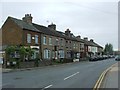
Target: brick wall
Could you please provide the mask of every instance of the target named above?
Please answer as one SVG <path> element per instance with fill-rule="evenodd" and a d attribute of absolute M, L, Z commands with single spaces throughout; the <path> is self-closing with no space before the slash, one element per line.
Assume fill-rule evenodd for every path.
<path fill-rule="evenodd" d="M 18 25 L 14 23 L 11 19 L 7 19 L 7 20 L 4 24 L 2 28 L 2 43 L 3 47 L 5 45 L 18 45 L 22 44 L 22 33 L 23 33 L 21 28 L 17 26 Z"/>

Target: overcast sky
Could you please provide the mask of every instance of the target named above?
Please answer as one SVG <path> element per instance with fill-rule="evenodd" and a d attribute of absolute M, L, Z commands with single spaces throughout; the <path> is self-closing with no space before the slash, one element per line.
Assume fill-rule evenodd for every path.
<path fill-rule="evenodd" d="M 48 26 L 48 24 L 49 24 L 53 23 L 57 25 L 57 30 L 62 31 L 64 32 L 68 27 L 75 36 L 80 35 L 82 38 L 87 37 L 89 38 L 87 39 L 95 39 L 93 40 L 104 47 L 106 43 L 112 43 L 115 50 L 118 49 L 118 2 L 119 0 L 76 0 L 59 0 L 61 1 L 54 0 L 43 0 L 29 0 L 29 2 L 25 0 L 17 0 L 17 2 L 14 0 L 6 0 L 2 0 L 2 1 L 0 4 L 1 12 L 0 12 L 2 16 L 0 16 L 1 19 L 0 26 L 4 23 L 7 17 L 10 16 L 20 19 L 26 14 L 32 14 L 33 18 L 33 22 L 41 25 Z"/>

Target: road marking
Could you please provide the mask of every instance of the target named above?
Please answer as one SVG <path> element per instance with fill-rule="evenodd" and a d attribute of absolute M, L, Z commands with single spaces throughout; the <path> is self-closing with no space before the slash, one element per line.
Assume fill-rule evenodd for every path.
<path fill-rule="evenodd" d="M 44 90 L 53 86 L 54 85 L 49 85 L 45 87 L 41 90 Z"/>
<path fill-rule="evenodd" d="M 80 72 L 77 72 L 73 74 L 63 79 L 66 80 L 78 74 Z"/>
<path fill-rule="evenodd" d="M 108 68 L 101 74 L 94 87 L 93 90 L 99 90 L 100 87 L 103 81 L 103 79 L 104 79 L 106 74 L 116 63 L 112 65 Z"/>

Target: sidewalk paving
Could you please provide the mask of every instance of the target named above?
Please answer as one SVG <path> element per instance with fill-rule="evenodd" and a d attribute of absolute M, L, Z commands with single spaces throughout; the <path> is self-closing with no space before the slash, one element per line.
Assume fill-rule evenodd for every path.
<path fill-rule="evenodd" d="M 119 62 L 113 66 L 106 74 L 106 76 L 105 76 L 103 81 L 101 85 L 101 88 L 118 88 L 120 90 L 120 87 L 118 83 L 119 82 L 118 79 L 119 81 L 118 74 L 120 62 Z"/>
<path fill-rule="evenodd" d="M 38 67 L 26 68 L 15 69 L 3 68 L 0 67 L 0 70 L 3 72 L 1 73 L 6 73 L 19 71 L 32 70 L 43 68 L 48 67 L 52 67 L 62 65 L 69 64 L 76 63 L 78 62 L 69 62 L 71 63 L 66 63 L 56 64 L 45 66 Z"/>

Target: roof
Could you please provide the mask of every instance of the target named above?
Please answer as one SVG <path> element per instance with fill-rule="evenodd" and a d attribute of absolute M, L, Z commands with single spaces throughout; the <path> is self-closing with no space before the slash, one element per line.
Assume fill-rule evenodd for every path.
<path fill-rule="evenodd" d="M 84 40 L 82 39 L 77 39 L 74 35 L 73 37 L 65 36 L 65 33 L 60 31 L 56 31 L 59 33 L 64 36 L 65 39 L 70 40 L 82 42 L 84 43 Z"/>
<path fill-rule="evenodd" d="M 57 32 L 57 31 L 49 29 L 49 28 L 44 26 L 33 23 L 33 26 L 36 28 L 42 33 L 49 35 L 60 37 L 64 38 L 64 36 Z"/>
<path fill-rule="evenodd" d="M 90 41 L 87 41 L 83 40 L 86 42 L 84 42 L 86 45 L 98 47 L 103 48 L 103 47 L 94 42 Z"/>
<path fill-rule="evenodd" d="M 40 32 L 40 31 L 31 24 L 28 23 L 23 21 L 24 20 L 17 19 L 12 17 L 8 17 L 8 19 L 11 19 L 13 21 L 20 27 L 24 30 L 25 29 L 33 31 Z"/>
<path fill-rule="evenodd" d="M 13 21 L 20 27 L 24 30 L 29 30 L 42 33 L 45 34 L 54 36 L 64 38 L 68 40 L 70 40 L 82 42 L 86 44 L 86 45 L 95 46 L 102 48 L 104 47 L 102 47 L 96 43 L 95 42 L 87 41 L 86 41 L 82 39 L 78 39 L 74 36 L 72 37 L 66 36 L 64 32 L 59 31 L 55 30 L 51 30 L 51 29 L 45 26 L 36 24 L 34 23 L 30 24 L 22 20 L 11 17 L 8 17 L 8 19 L 11 19 Z"/>

